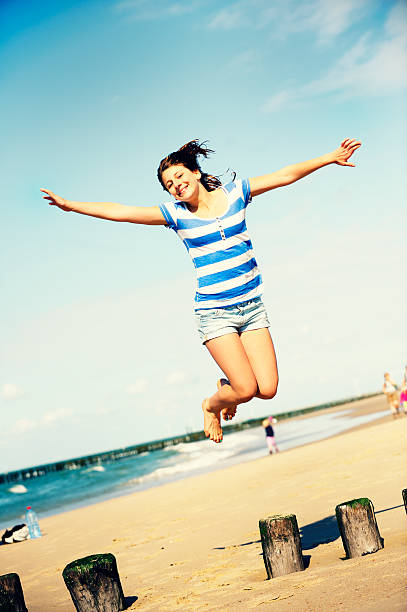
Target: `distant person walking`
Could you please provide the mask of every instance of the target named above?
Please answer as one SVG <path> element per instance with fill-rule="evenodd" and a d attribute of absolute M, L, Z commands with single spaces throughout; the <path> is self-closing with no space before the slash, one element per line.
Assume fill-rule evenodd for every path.
<path fill-rule="evenodd" d="M 271 400 L 276 394 L 278 381 L 277 363 L 273 344 L 269 331 L 270 324 L 261 298 L 262 280 L 246 225 L 246 210 L 253 198 L 270 191 L 293 183 L 328 165 L 353 167 L 349 160 L 361 145 L 358 140 L 347 138 L 331 153 L 260 176 L 232 180 L 223 186 L 219 177 L 203 172 L 198 158 L 207 158 L 213 151 L 197 140 L 190 141 L 161 160 L 157 172 L 158 179 L 162 187 L 174 199 L 156 206 L 128 206 L 112 202 L 84 202 L 68 200 L 57 195 L 48 189 L 42 189 L 44 199 L 62 210 L 114 221 L 155 226 L 165 226 L 173 230 L 182 241 L 193 261 L 197 276 L 197 289 L 195 297 L 195 315 L 197 328 L 202 342 L 225 375 L 226 384 L 218 384 L 218 390 L 202 401 L 205 435 L 217 443 L 222 442 L 221 414 L 226 421 L 235 415 L 237 405 L 250 401 L 254 397 Z M 131 267 L 131 286 L 137 287 L 137 270 L 148 270 L 150 254 L 140 250 Z M 144 324 L 154 333 L 154 320 Z M 154 257 L 155 240 L 151 240 L 151 252 Z M 270 156 L 267 143 L 264 157 Z M 177 339 L 174 329 L 174 344 Z"/>
<path fill-rule="evenodd" d="M 272 423 L 277 421 L 271 416 L 263 420 L 262 425 L 265 429 L 266 439 L 267 447 L 268 445 L 269 454 L 271 454 L 279 452 L 275 439 L 274 430 L 272 426 Z"/>
<path fill-rule="evenodd" d="M 397 390 L 397 385 L 388 372 L 384 373 L 384 382 L 382 388 L 383 392 L 386 396 L 389 407 L 394 418 L 396 417 L 399 411 L 399 400 Z"/>

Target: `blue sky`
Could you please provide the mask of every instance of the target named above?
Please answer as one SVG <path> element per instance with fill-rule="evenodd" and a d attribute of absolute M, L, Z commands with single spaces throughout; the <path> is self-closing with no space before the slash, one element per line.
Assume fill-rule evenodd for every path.
<path fill-rule="evenodd" d="M 142 227 L 98 220 L 52 209 L 41 198 L 40 187 L 46 187 L 67 198 L 91 201 L 117 201 L 127 204 L 156 204 L 168 198 L 155 178 L 160 159 L 192 138 L 207 139 L 216 153 L 203 167 L 227 180 L 229 167 L 242 177 L 260 175 L 333 150 L 345 136 L 362 139 L 363 147 L 356 153 L 356 168 L 328 167 L 290 187 L 255 198 L 248 212 L 248 225 L 266 285 L 265 299 L 271 319 L 281 379 L 278 397 L 268 403 L 257 400 L 240 408 L 239 417 L 244 419 L 380 389 L 384 369 L 399 380 L 406 361 L 405 293 L 407 10 L 406 2 L 354 0 L 333 3 L 322 0 L 180 1 L 148 0 L 61 2 L 1 2 L 0 12 L 1 120 L 2 296 L 0 386 L 0 471 L 76 456 L 202 428 L 200 402 L 215 386 L 218 369 L 200 344 L 193 320 L 194 273 L 185 249 L 174 234 L 161 227 Z"/>

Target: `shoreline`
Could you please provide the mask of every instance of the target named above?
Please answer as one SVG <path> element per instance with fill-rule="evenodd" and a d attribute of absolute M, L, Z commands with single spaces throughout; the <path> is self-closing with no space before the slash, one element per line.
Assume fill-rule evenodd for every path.
<path fill-rule="evenodd" d="M 114 488 L 99 492 L 94 492 L 92 500 L 85 500 L 80 498 L 65 502 L 63 509 L 57 505 L 39 512 L 40 520 L 90 506 L 94 506 L 105 501 L 129 496 L 135 493 L 163 486 L 173 482 L 186 481 L 199 475 L 218 471 L 230 466 L 255 461 L 263 456 L 267 456 L 266 447 L 263 454 L 253 457 L 246 458 L 244 454 L 236 457 L 220 467 L 215 464 L 190 472 L 180 472 L 161 480 L 151 480 L 123 491 Z M 289 423 L 321 417 L 325 415 L 334 413 L 338 419 L 342 413 L 347 412 L 350 419 L 387 410 L 387 405 L 384 400 L 384 396 L 381 394 L 341 404 L 283 419 L 275 425 L 277 443 L 279 439 L 279 427 L 283 428 Z M 332 438 L 360 428 L 368 427 L 378 422 L 384 422 L 388 419 L 388 415 L 344 429 L 327 435 L 323 434 L 321 438 L 307 441 L 306 436 L 303 442 L 295 446 L 281 450 L 283 453 L 315 443 L 321 440 Z M 24 515 L 17 515 L 12 519 L 2 519 L 3 530 L 13 524 L 24 521 Z M 232 433 L 244 433 L 257 428 L 249 427 Z M 222 443 L 226 448 L 228 444 L 227 436 Z M 212 448 L 212 444 L 209 440 L 205 442 Z"/>
<path fill-rule="evenodd" d="M 102 463 L 115 461 L 148 452 L 152 452 L 180 444 L 198 441 L 207 439 L 202 429 L 191 433 L 177 435 L 169 438 L 154 440 L 124 447 L 102 451 L 88 455 L 84 455 L 37 465 L 7 471 L 0 474 L 0 484 L 18 482 L 40 477 L 49 473 L 70 470 Z M 282 417 L 282 421 L 288 421 L 317 413 L 324 414 L 326 410 L 337 408 L 375 397 L 382 394 L 372 393 L 354 397 L 296 409 L 292 411 L 283 412 L 277 415 Z M 267 417 L 263 416 L 225 425 L 223 427 L 225 437 L 229 434 L 260 426 L 262 420 Z M 286 416 L 291 414 L 294 416 Z"/>
<path fill-rule="evenodd" d="M 21 579 L 27 607 L 32 612 L 41 612 L 45 610 L 72 611 L 73 605 L 61 576 L 65 564 L 89 554 L 112 552 L 116 557 L 125 595 L 129 598 L 129 609 L 181 611 L 275 609 L 282 612 L 295 609 L 307 611 L 366 610 L 402 610 L 407 603 L 404 585 L 400 577 L 407 562 L 406 539 L 406 516 L 400 492 L 405 486 L 405 438 L 407 434 L 407 419 L 386 417 L 387 422 L 372 422 L 329 438 L 280 453 L 141 491 L 43 519 L 44 538 L 0 548 L 0 562 L 4 570 L 17 572 Z M 258 520 L 270 514 L 295 513 L 302 533 L 303 549 L 308 565 L 307 570 L 267 581 L 259 539 Z M 385 542 L 384 549 L 372 555 L 345 561 L 343 547 L 334 523 L 334 507 L 345 500 L 368 496 L 374 503 L 378 525 Z M 376 410 L 378 406 L 359 406 L 360 410 Z"/>
<path fill-rule="evenodd" d="M 41 521 L 46 518 L 67 513 L 71 511 L 96 505 L 105 501 L 128 496 L 135 493 L 163 486 L 169 483 L 181 481 L 188 481 L 202 474 L 207 474 L 218 471 L 230 466 L 255 461 L 259 458 L 267 456 L 266 448 L 262 445 L 255 451 L 248 449 L 248 456 L 244 451 L 226 459 L 225 464 L 213 463 L 204 465 L 200 468 L 193 468 L 189 471 L 176 471 L 168 476 L 156 479 L 142 478 L 140 482 L 131 486 L 118 487 L 114 480 L 106 487 L 99 490 L 93 490 L 91 495 L 84 499 L 82 495 L 65 501 L 63 507 L 55 501 L 42 509 L 35 505 L 35 500 L 31 502 L 36 507 Z M 287 433 L 280 438 L 279 432 L 294 422 L 320 418 L 328 414 L 336 414 L 335 418 L 340 419 L 343 413 L 348 413 L 345 418 L 348 422 L 355 418 L 385 411 L 387 414 L 387 406 L 383 395 L 377 395 L 337 406 L 333 406 L 284 419 L 275 425 L 277 443 L 283 446 L 280 450 L 285 453 L 294 449 L 313 444 L 321 440 L 332 438 L 360 428 L 364 428 L 388 420 L 388 415 L 341 429 L 327 434 L 327 431 L 321 432 L 316 439 L 309 439 L 309 433 L 304 433 L 302 441 L 288 448 L 284 448 L 284 438 L 293 434 Z M 12 525 L 24 521 L 24 516 L 17 512 L 12 518 L 4 517 L 1 522 L 4 530 Z M 260 427 L 243 429 L 234 433 L 244 435 L 252 430 L 256 432 L 256 436 L 261 436 L 257 430 L 264 431 Z M 210 441 L 204 440 L 200 453 L 204 452 L 204 445 L 208 444 L 211 451 L 213 447 Z M 225 437 L 223 445 L 227 451 L 229 437 Z M 116 465 L 121 461 L 113 461 L 110 465 Z M 39 484 L 41 478 L 35 478 L 35 482 Z M 132 478 L 129 471 L 128 481 L 131 482 Z M 158 469 L 152 466 L 152 474 Z M 245 446 L 244 437 L 240 442 Z M 21 501 L 17 495 L 15 501 Z M 298 431 L 294 436 L 298 439 Z M 68 480 L 65 486 L 70 486 Z M 316 421 L 315 428 L 319 427 Z"/>

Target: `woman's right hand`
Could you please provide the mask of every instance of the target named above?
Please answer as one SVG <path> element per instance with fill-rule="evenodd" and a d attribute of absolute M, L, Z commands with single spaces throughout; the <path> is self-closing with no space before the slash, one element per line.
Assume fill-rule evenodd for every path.
<path fill-rule="evenodd" d="M 69 212 L 72 210 L 69 206 L 69 200 L 67 200 L 59 196 L 58 196 L 51 191 L 50 190 L 41 188 L 42 189 L 39 190 L 48 195 L 43 196 L 43 200 L 44 199 L 49 201 L 49 205 L 54 205 L 65 211 Z"/>

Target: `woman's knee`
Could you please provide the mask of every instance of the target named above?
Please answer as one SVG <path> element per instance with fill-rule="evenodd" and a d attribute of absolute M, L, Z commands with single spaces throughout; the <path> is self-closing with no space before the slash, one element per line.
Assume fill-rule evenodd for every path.
<path fill-rule="evenodd" d="M 250 401 L 257 393 L 257 383 L 254 381 L 249 381 L 235 385 L 234 385 L 233 389 L 238 397 L 238 403 L 244 403 Z"/>
<path fill-rule="evenodd" d="M 275 381 L 271 381 L 260 386 L 259 387 L 259 391 L 258 395 L 263 399 L 271 399 L 276 396 L 278 385 L 278 379 Z"/>

